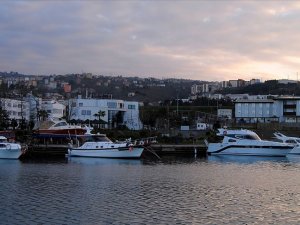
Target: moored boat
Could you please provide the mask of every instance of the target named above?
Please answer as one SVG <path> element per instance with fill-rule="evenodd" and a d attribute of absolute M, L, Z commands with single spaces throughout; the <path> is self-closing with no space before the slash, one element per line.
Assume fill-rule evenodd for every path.
<path fill-rule="evenodd" d="M 294 146 L 294 148 L 287 154 L 300 155 L 300 139 L 299 137 L 287 136 L 279 132 L 275 132 L 274 134 L 275 138 L 283 143 L 290 144 Z"/>
<path fill-rule="evenodd" d="M 73 157 L 85 157 L 108 158 L 140 158 L 143 152 L 144 148 L 143 146 L 134 145 L 129 142 L 112 142 L 106 135 L 102 134 L 87 134 L 83 135 L 78 135 L 77 139 L 84 139 L 84 143 L 82 145 L 75 147 L 71 144 L 68 150 L 68 156 Z"/>
<path fill-rule="evenodd" d="M 13 143 L 7 142 L 7 138 L 3 136 L 0 136 L 0 158 L 3 159 L 19 159 L 20 157 L 23 153 L 21 145 L 17 143 Z"/>
<path fill-rule="evenodd" d="M 289 144 L 272 141 L 261 140 L 259 136 L 254 132 L 250 130 L 243 129 L 237 130 L 228 130 L 222 128 L 218 130 L 217 136 L 222 140 L 217 143 L 207 143 L 208 147 L 207 152 L 212 155 L 237 155 L 260 156 L 285 156 L 295 147 Z"/>
<path fill-rule="evenodd" d="M 40 124 L 36 125 L 36 126 L 34 129 L 36 134 L 58 134 L 81 135 L 87 132 L 86 127 L 82 127 L 82 126 L 68 124 L 67 122 L 63 120 L 59 120 L 51 119 L 52 120 L 44 121 Z"/>

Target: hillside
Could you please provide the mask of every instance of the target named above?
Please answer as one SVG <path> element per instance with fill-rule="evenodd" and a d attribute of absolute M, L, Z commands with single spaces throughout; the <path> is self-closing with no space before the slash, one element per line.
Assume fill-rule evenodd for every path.
<path fill-rule="evenodd" d="M 221 91 L 218 91 L 218 93 L 227 94 L 241 94 L 260 95 L 269 95 L 267 94 L 276 95 L 300 95 L 300 83 L 290 83 L 286 84 L 280 83 L 276 80 L 270 80 L 263 83 L 261 83 L 255 84 L 243 87 L 233 88 L 228 88 Z"/>

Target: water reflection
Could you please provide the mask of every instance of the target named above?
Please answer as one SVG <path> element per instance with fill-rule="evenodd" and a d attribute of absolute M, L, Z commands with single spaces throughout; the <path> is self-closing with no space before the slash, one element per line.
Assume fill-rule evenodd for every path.
<path fill-rule="evenodd" d="M 72 158 L 66 162 L 62 161 L 42 163 L 31 161 L 27 162 L 0 160 L 0 179 L 1 183 L 0 196 L 1 224 L 138 224 L 275 224 L 299 224 L 300 210 L 300 172 L 300 163 L 291 163 L 289 158 L 265 157 L 212 156 L 204 158 L 163 157 L 159 160 L 136 160 L 89 158 Z M 294 159 L 300 161 L 300 157 Z"/>
<path fill-rule="evenodd" d="M 289 162 L 288 158 L 286 157 L 271 157 L 253 156 L 245 156 L 227 155 L 216 155 L 212 156 L 208 156 L 207 159 L 208 161 L 224 163 L 231 163 L 248 164 L 252 164 L 264 162 Z"/>
<path fill-rule="evenodd" d="M 97 158 L 79 157 L 69 157 L 68 160 L 69 163 L 72 163 L 86 165 L 140 165 L 142 164 L 141 160 L 137 159 L 120 159 L 102 158 Z"/>
<path fill-rule="evenodd" d="M 287 157 L 288 161 L 292 163 L 299 163 L 300 165 L 300 155 L 292 155 L 288 154 Z"/>

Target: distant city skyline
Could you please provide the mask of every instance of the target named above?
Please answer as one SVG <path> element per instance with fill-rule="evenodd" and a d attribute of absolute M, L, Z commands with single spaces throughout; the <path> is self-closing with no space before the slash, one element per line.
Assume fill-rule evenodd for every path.
<path fill-rule="evenodd" d="M 275 79 L 285 79 L 298 80 L 298 71 L 300 74 L 300 56 L 299 33 L 297 29 L 300 24 L 300 2 L 294 1 L 195 1 L 81 1 L 74 0 L 70 1 L 49 0 L 43 1 L 18 1 L 2 0 L 0 6 L 0 71 L 14 71 L 26 74 L 61 74 L 90 72 L 95 74 L 166 78 L 180 78 L 197 80 L 216 81 L 239 79 L 249 80 L 253 78 L 264 80 Z"/>

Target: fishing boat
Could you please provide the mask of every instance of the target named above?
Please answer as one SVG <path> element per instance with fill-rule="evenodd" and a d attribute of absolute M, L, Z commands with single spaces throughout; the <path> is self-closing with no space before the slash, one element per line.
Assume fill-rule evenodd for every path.
<path fill-rule="evenodd" d="M 13 143 L 7 142 L 7 138 L 3 136 L 0 136 L 0 158 L 3 159 L 19 159 L 20 157 L 23 153 L 21 145 L 17 143 Z"/>
<path fill-rule="evenodd" d="M 287 136 L 279 132 L 275 132 L 274 134 L 275 138 L 283 143 L 285 143 L 293 145 L 294 147 L 288 154 L 300 155 L 300 139 L 299 137 Z"/>
<path fill-rule="evenodd" d="M 76 142 L 74 147 L 71 142 L 68 151 L 68 157 L 85 157 L 108 158 L 140 158 L 143 152 L 144 147 L 139 145 L 134 145 L 130 142 L 114 142 L 109 139 L 106 135 L 102 134 L 87 134 L 83 135 L 77 135 L 78 140 L 84 140 L 83 144 L 79 146 L 80 141 Z"/>
<path fill-rule="evenodd" d="M 211 155 L 237 155 L 260 156 L 285 156 L 295 147 L 289 144 L 272 141 L 261 140 L 261 138 L 254 132 L 250 130 L 243 129 L 237 130 L 231 130 L 222 128 L 218 130 L 217 137 L 220 137 L 220 142 L 214 143 L 210 143 L 206 142 L 208 147 L 207 153 Z"/>

